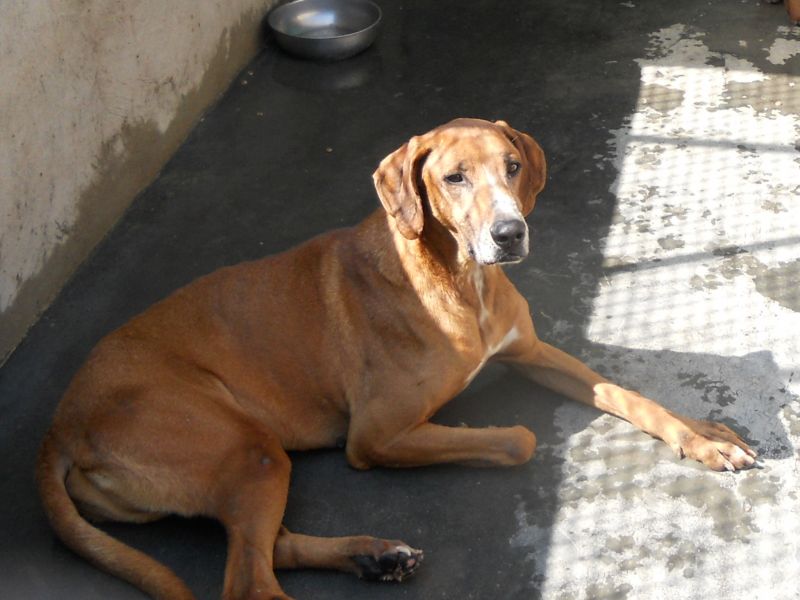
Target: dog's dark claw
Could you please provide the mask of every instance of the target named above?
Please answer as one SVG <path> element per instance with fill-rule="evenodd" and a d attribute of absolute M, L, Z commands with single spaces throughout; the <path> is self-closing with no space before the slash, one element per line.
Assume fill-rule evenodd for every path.
<path fill-rule="evenodd" d="M 369 581 L 401 581 L 413 574 L 423 559 L 423 552 L 403 545 L 398 545 L 383 553 L 377 557 L 369 555 L 358 555 L 350 557 L 358 566 L 360 570 L 359 577 Z"/>

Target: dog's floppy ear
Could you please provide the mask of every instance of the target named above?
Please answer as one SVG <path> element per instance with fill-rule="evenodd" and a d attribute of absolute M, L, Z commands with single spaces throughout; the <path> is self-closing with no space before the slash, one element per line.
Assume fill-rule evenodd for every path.
<path fill-rule="evenodd" d="M 383 160 L 373 175 L 374 184 L 382 204 L 387 212 L 395 219 L 396 227 L 405 238 L 412 240 L 421 236 L 424 220 L 421 194 L 419 186 L 423 185 L 421 178 L 421 169 L 425 159 L 430 152 L 430 148 L 426 147 L 421 137 L 415 137 Z"/>
<path fill-rule="evenodd" d="M 546 162 L 543 150 L 531 136 L 516 130 L 503 121 L 497 121 L 494 123 L 500 127 L 508 138 L 520 153 L 523 164 L 521 175 L 523 179 L 521 189 L 521 194 L 523 206 L 523 214 L 528 215 L 534 207 L 536 197 L 544 188 L 546 180 Z"/>

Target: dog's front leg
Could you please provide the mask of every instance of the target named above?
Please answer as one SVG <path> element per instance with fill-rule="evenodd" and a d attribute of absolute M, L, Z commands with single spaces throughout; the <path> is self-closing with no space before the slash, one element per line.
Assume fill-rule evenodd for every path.
<path fill-rule="evenodd" d="M 527 332 L 503 353 L 501 359 L 513 365 L 531 380 L 573 399 L 592 406 L 626 420 L 647 433 L 664 441 L 681 457 L 687 456 L 703 463 L 714 470 L 735 470 L 753 465 L 756 454 L 736 433 L 723 424 L 693 419 L 676 414 L 636 392 L 625 389 L 608 381 L 577 359 L 537 339 L 531 322 L 519 323 L 518 329 Z"/>
<path fill-rule="evenodd" d="M 533 456 L 537 440 L 532 432 L 521 426 L 506 428 L 486 428 L 448 427 L 424 421 L 416 425 L 398 430 L 394 425 L 397 414 L 379 418 L 366 416 L 352 420 L 348 435 L 347 450 L 348 461 L 354 468 L 365 469 L 375 466 L 410 467 L 446 463 L 458 463 L 476 466 L 511 466 L 525 463 Z"/>

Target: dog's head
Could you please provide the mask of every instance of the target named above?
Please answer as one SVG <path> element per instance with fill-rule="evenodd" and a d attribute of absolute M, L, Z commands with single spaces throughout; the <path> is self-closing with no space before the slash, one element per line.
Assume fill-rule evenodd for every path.
<path fill-rule="evenodd" d="M 529 245 L 528 229 L 524 217 L 533 209 L 537 195 L 544 187 L 546 176 L 545 156 L 538 144 L 528 135 L 515 130 L 502 121 L 492 122 L 474 119 L 457 119 L 428 133 L 414 138 L 383 160 L 373 176 L 376 189 L 384 207 L 393 217 L 398 231 L 407 239 L 420 238 L 432 218 L 453 235 L 461 256 L 484 265 L 518 262 L 527 256 Z"/>

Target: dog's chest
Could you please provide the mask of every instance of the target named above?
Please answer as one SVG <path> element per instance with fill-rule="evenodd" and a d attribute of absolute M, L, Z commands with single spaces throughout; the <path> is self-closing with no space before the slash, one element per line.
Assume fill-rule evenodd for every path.
<path fill-rule="evenodd" d="M 498 289 L 495 274 L 491 273 L 487 275 L 478 269 L 461 279 L 459 294 L 443 294 L 436 290 L 420 293 L 418 297 L 423 311 L 414 314 L 420 325 L 418 339 L 424 339 L 424 351 L 420 354 L 418 349 L 412 362 L 416 367 L 403 375 L 413 379 L 416 393 L 438 400 L 431 406 L 432 411 L 437 409 L 441 400 L 447 401 L 466 387 L 491 358 L 504 350 L 521 336 L 514 324 L 505 297 Z M 397 358 L 399 345 L 392 343 L 393 353 Z"/>
<path fill-rule="evenodd" d="M 472 282 L 477 298 L 477 333 L 474 343 L 474 349 L 468 356 L 469 367 L 462 387 L 466 387 L 491 358 L 507 348 L 521 337 L 517 327 L 504 318 L 502 308 L 497 306 L 495 299 L 488 294 L 485 276 L 481 269 L 476 269 L 472 277 Z"/>
<path fill-rule="evenodd" d="M 479 357 L 477 361 L 472 360 L 474 367 L 469 371 L 464 380 L 463 387 L 467 387 L 474 378 L 492 357 L 506 349 L 510 345 L 520 337 L 519 333 L 516 327 L 512 326 L 501 339 L 495 342 L 484 345 L 484 350 L 483 355 Z"/>

